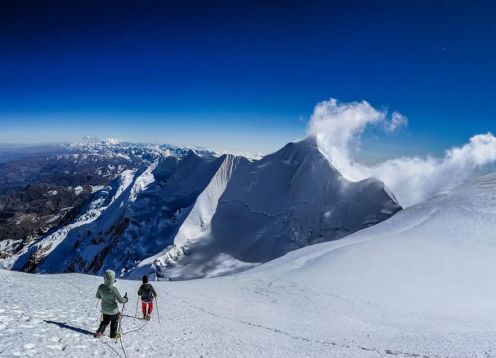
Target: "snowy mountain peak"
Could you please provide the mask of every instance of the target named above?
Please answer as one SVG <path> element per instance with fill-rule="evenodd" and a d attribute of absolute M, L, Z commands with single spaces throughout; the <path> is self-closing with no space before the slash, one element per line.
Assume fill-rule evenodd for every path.
<path fill-rule="evenodd" d="M 282 156 L 285 160 L 290 158 L 295 159 L 301 159 L 310 156 L 318 156 L 322 155 L 319 149 L 316 141 L 314 137 L 309 136 L 299 141 L 291 142 L 287 144 L 282 148 L 274 153 L 273 153 L 268 156 Z"/>
<path fill-rule="evenodd" d="M 357 183 L 347 182 L 321 153 L 313 137 L 301 141 L 287 144 L 284 148 L 257 161 L 249 161 L 241 157 L 226 156 L 211 182 L 199 196 L 193 208 L 176 235 L 172 247 L 142 262 L 141 267 L 146 271 L 146 266 L 153 262 L 157 265 L 167 266 L 168 275 L 177 278 L 188 278 L 212 274 L 208 270 L 220 274 L 246 268 L 246 263 L 264 262 L 306 245 L 341 238 L 347 234 L 382 221 L 401 209 L 394 198 L 390 196 L 383 183 L 372 179 Z"/>
<path fill-rule="evenodd" d="M 144 273 L 153 275 L 153 265 L 166 271 L 170 278 L 191 278 L 232 273 L 275 258 L 301 247 L 325 241 L 335 240 L 388 218 L 401 208 L 381 183 L 373 179 L 353 184 L 343 178 L 320 151 L 314 138 L 310 137 L 301 141 L 288 144 L 278 151 L 257 160 L 226 154 L 219 156 L 197 149 L 104 142 L 85 144 L 79 150 L 99 156 L 127 158 L 140 164 L 123 171 L 118 179 L 107 189 L 97 192 L 72 223 L 61 226 L 48 235 L 42 237 L 23 251 L 14 266 L 16 269 L 43 272 L 60 272 L 69 271 L 99 273 L 110 267 L 120 272 L 121 276 L 138 277 Z"/>

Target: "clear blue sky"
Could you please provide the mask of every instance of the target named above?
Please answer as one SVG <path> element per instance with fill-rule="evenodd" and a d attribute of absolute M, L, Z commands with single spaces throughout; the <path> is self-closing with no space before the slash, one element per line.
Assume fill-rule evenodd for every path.
<path fill-rule="evenodd" d="M 496 3 L 492 1 L 167 1 L 37 1 L 8 0 L 0 3 L 0 142 L 73 142 L 85 136 L 116 137 L 134 141 L 163 142 L 255 151 L 267 151 L 304 136 L 306 122 L 315 104 L 331 97 L 344 101 L 367 100 L 376 107 L 399 111 L 409 118 L 409 129 L 401 135 L 371 140 L 371 148 L 378 152 L 401 154 L 439 152 L 449 146 L 462 144 L 473 134 L 496 130 Z"/>

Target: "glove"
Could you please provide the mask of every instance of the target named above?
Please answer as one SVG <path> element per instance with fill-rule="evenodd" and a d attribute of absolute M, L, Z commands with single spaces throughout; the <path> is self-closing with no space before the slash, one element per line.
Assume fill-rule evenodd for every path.
<path fill-rule="evenodd" d="M 123 298 L 124 298 L 126 304 L 128 302 L 127 293 L 128 292 L 126 292 Z"/>

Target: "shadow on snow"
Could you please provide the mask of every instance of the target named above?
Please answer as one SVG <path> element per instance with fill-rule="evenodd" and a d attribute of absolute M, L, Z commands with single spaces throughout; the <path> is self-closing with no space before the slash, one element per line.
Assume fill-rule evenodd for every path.
<path fill-rule="evenodd" d="M 79 333 L 90 335 L 94 335 L 94 332 L 89 331 L 84 329 L 68 325 L 69 324 L 54 321 L 48 320 L 42 320 L 47 323 L 56 325 L 62 328 L 68 329 Z"/>

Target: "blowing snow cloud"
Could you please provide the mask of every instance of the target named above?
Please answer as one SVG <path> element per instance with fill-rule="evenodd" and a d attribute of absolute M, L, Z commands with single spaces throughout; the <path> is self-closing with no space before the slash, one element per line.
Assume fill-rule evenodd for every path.
<path fill-rule="evenodd" d="M 443 157 L 426 156 L 404 157 L 388 160 L 372 166 L 365 165 L 356 161 L 353 156 L 353 149 L 359 144 L 362 134 L 368 126 L 378 126 L 386 132 L 393 132 L 408 124 L 407 118 L 398 112 L 393 112 L 390 116 L 386 111 L 378 110 L 365 101 L 345 103 L 340 103 L 335 98 L 317 104 L 310 119 L 308 127 L 308 134 L 316 137 L 320 148 L 325 153 L 336 168 L 348 179 L 357 181 L 372 176 L 379 178 L 393 191 L 403 206 L 410 206 L 457 185 L 470 178 L 476 176 L 477 170 L 496 162 L 496 138 L 491 133 L 475 135 L 465 145 L 446 150 Z"/>

